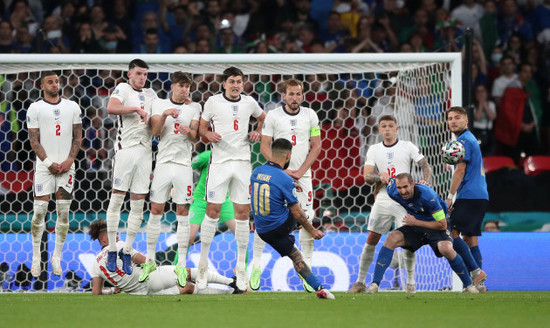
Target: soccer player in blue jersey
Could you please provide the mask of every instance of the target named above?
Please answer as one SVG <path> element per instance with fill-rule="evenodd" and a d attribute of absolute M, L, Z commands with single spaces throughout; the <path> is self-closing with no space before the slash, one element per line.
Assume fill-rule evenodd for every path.
<path fill-rule="evenodd" d="M 282 256 L 288 256 L 292 261 L 295 269 L 306 282 L 313 288 L 320 299 L 334 299 L 334 295 L 322 286 L 317 277 L 312 273 L 311 269 L 305 262 L 302 254 L 295 245 L 295 236 L 290 234 L 296 227 L 296 220 L 309 232 L 314 239 L 320 239 L 325 235 L 310 224 L 296 196 L 297 190 L 293 179 L 283 171 L 289 165 L 292 152 L 292 143 L 286 139 L 278 138 L 271 145 L 272 157 L 268 163 L 258 167 L 253 172 L 251 178 L 251 204 L 256 230 L 260 238 L 270 245 Z"/>
<path fill-rule="evenodd" d="M 377 293 L 384 274 L 392 259 L 395 248 L 400 247 L 414 252 L 427 243 L 438 257 L 444 256 L 448 261 L 452 269 L 459 277 L 463 283 L 465 293 L 478 293 L 479 291 L 473 283 L 462 258 L 453 248 L 453 243 L 448 230 L 446 217 L 448 208 L 446 204 L 430 186 L 419 184 L 415 184 L 410 173 L 402 173 L 397 175 L 395 179 L 391 179 L 386 188 L 388 195 L 407 210 L 407 214 L 403 219 L 403 226 L 393 231 L 387 238 L 377 257 L 375 270 L 372 283 L 367 290 L 367 293 Z"/>
<path fill-rule="evenodd" d="M 481 225 L 487 209 L 489 200 L 485 175 L 480 148 L 476 138 L 467 128 L 468 124 L 467 112 L 464 108 L 456 106 L 448 109 L 446 115 L 449 129 L 464 146 L 466 153 L 462 162 L 456 165 L 446 202 L 451 210 L 450 221 L 452 230 L 454 249 L 466 259 L 466 253 L 471 252 L 477 266 L 482 269 L 482 256 L 478 244 L 478 236 L 481 236 Z M 480 292 L 486 292 L 484 282 L 486 278 L 480 279 L 473 274 L 472 278 L 479 281 L 476 286 Z M 471 272 L 474 265 L 466 263 Z M 452 202 L 456 195 L 456 201 Z"/>

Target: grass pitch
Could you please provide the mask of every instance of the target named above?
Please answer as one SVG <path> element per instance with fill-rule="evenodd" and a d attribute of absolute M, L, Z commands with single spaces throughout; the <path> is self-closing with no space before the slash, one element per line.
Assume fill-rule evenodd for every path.
<path fill-rule="evenodd" d="M 66 294 L 44 293 L 0 293 L 0 327 L 146 327 L 151 328 L 170 327 L 290 327 L 294 328 L 301 327 L 423 327 L 547 327 L 550 320 L 550 292 L 490 292 L 478 295 L 444 292 L 420 292 L 414 295 L 381 292 L 375 295 L 335 293 L 336 301 L 318 300 L 315 295 L 302 292 L 285 293 L 281 292 L 260 292 L 243 295 L 138 296 L 122 294 L 106 296 L 94 296 L 82 293 Z"/>

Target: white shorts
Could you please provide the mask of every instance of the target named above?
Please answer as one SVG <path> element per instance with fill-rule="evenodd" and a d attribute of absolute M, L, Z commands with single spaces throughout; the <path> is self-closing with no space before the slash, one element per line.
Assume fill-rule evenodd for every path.
<path fill-rule="evenodd" d="M 177 285 L 177 276 L 174 271 L 174 266 L 159 266 L 158 268 L 149 275 L 149 279 L 143 283 L 138 283 L 137 288 L 127 294 L 134 295 L 176 295 L 181 294 Z M 133 274 L 139 275 L 141 271 L 136 270 Z"/>
<path fill-rule="evenodd" d="M 238 161 L 227 161 L 222 163 L 210 164 L 208 174 L 206 185 L 206 192 L 207 202 L 218 204 L 222 204 L 226 199 L 228 189 L 231 202 L 239 204 L 250 204 L 250 188 L 251 166 L 250 162 L 237 160 Z"/>
<path fill-rule="evenodd" d="M 296 183 L 302 188 L 302 192 L 297 192 L 297 198 L 301 205 L 301 207 L 307 215 L 309 221 L 312 221 L 315 215 L 313 208 L 313 200 L 314 196 L 312 182 L 312 177 L 301 177 Z"/>
<path fill-rule="evenodd" d="M 74 186 L 75 170 L 73 165 L 69 171 L 64 173 L 60 175 L 54 175 L 47 171 L 35 171 L 33 182 L 33 187 L 34 197 L 43 196 L 52 194 L 57 192 L 59 188 L 65 189 L 68 193 L 72 193 Z"/>
<path fill-rule="evenodd" d="M 172 196 L 172 201 L 177 204 L 191 204 L 193 200 L 192 196 L 193 190 L 193 170 L 191 166 L 170 162 L 157 164 L 153 176 L 150 192 L 150 201 L 161 204 L 167 202 L 170 198 L 172 187 L 174 188 L 174 192 Z"/>
<path fill-rule="evenodd" d="M 152 164 L 152 150 L 140 144 L 139 144 L 126 149 L 118 150 L 115 155 L 113 161 L 113 189 L 125 192 L 129 191 L 136 194 L 148 194 L 151 180 Z"/>
<path fill-rule="evenodd" d="M 376 200 L 369 216 L 367 230 L 383 235 L 389 232 L 394 222 L 395 222 L 395 228 L 398 228 L 402 226 L 402 219 L 407 215 L 407 211 L 398 203 L 393 200 L 388 198 L 389 199 L 380 199 Z"/>

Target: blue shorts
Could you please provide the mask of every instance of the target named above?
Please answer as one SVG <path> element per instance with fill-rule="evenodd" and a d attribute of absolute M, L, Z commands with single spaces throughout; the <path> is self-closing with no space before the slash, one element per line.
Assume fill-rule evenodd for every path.
<path fill-rule="evenodd" d="M 289 234 L 296 229 L 296 221 L 292 214 L 289 213 L 289 217 L 283 224 L 276 228 L 265 233 L 258 233 L 261 239 L 273 247 L 282 257 L 287 256 L 292 252 L 295 246 L 295 239 L 294 235 Z"/>
<path fill-rule="evenodd" d="M 452 238 L 451 238 L 449 230 L 435 230 L 414 226 L 403 226 L 397 229 L 403 233 L 405 241 L 405 244 L 402 248 L 409 250 L 412 252 L 414 252 L 424 245 L 429 245 L 432 249 L 437 257 L 442 257 L 442 255 L 439 251 L 437 245 L 441 241 L 448 241 L 452 243 Z"/>
<path fill-rule="evenodd" d="M 468 236 L 481 236 L 481 227 L 488 205 L 488 200 L 480 199 L 459 199 L 453 204 L 450 216 L 451 229 L 457 230 L 462 234 Z"/>

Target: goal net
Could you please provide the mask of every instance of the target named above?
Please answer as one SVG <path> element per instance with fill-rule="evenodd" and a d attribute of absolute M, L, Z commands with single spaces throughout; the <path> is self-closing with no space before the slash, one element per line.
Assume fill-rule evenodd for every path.
<path fill-rule="evenodd" d="M 346 290 L 357 277 L 359 257 L 366 240 L 367 221 L 374 199 L 371 186 L 364 183 L 361 170 L 368 147 L 381 140 L 377 130 L 377 119 L 384 114 L 395 114 L 400 127 L 398 137 L 416 143 L 433 168 L 432 185 L 442 197 L 448 189 L 452 172 L 440 159 L 439 148 L 449 138 L 444 122 L 444 113 L 447 107 L 461 104 L 461 58 L 459 53 L 429 53 L 431 54 L 202 55 L 0 55 L 1 184 L 0 189 L 0 281 L 2 289 L 17 289 L 82 290 L 89 285 L 91 264 L 100 246 L 86 235 L 89 224 L 100 218 L 105 218 L 111 190 L 111 170 L 116 120 L 106 113 L 106 105 L 115 85 L 126 79 L 127 64 L 134 58 L 144 59 L 150 66 L 148 84 L 162 98 L 170 95 L 170 73 L 178 70 L 193 73 L 192 99 L 202 105 L 208 97 L 221 92 L 221 72 L 229 66 L 238 66 L 246 75 L 244 93 L 253 96 L 267 112 L 282 103 L 281 81 L 293 77 L 304 81 L 305 106 L 313 108 L 320 118 L 322 135 L 322 151 L 314 166 L 314 204 L 317 215 L 314 224 L 326 230 L 326 238 L 316 242 L 313 269 L 325 284 L 335 290 Z M 83 121 L 83 148 L 76 162 L 77 168 L 70 218 L 70 233 L 63 251 L 63 277 L 53 276 L 48 260 L 54 247 L 55 203 L 51 200 L 47 220 L 47 230 L 43 237 L 42 258 L 48 269 L 35 281 L 30 274 L 32 248 L 30 228 L 33 206 L 32 184 L 34 155 L 31 149 L 25 122 L 27 109 L 31 103 L 40 99 L 39 76 L 44 70 L 54 70 L 60 75 L 63 97 L 76 101 L 81 106 Z M 436 290 L 452 287 L 452 273 L 445 260 L 436 258 L 429 247 L 423 247 L 417 254 L 416 282 L 418 290 Z M 262 260 L 262 290 L 300 290 L 301 282 L 294 272 L 288 259 L 281 259 L 268 245 Z M 231 277 L 236 259 L 234 237 L 221 226 L 212 246 L 210 268 Z M 173 206 L 163 217 L 163 232 L 157 246 L 157 259 L 162 263 L 169 263 L 174 256 L 176 219 Z M 381 286 L 382 290 L 404 285 L 405 271 L 388 269 Z M 190 249 L 188 267 L 195 267 L 198 261 L 200 246 L 199 242 Z M 253 166 L 263 163 L 258 143 L 251 143 Z M 143 252 L 147 249 L 143 232 L 136 240 L 135 248 Z M 122 209 L 121 231 L 125 231 L 128 203 Z M 207 146 L 199 141 L 195 147 L 196 153 L 205 150 Z M 414 167 L 413 176 L 418 179 L 423 175 L 420 169 Z M 367 276 L 367 284 L 372 279 L 373 265 Z M 249 253 L 252 258 L 252 234 Z"/>

